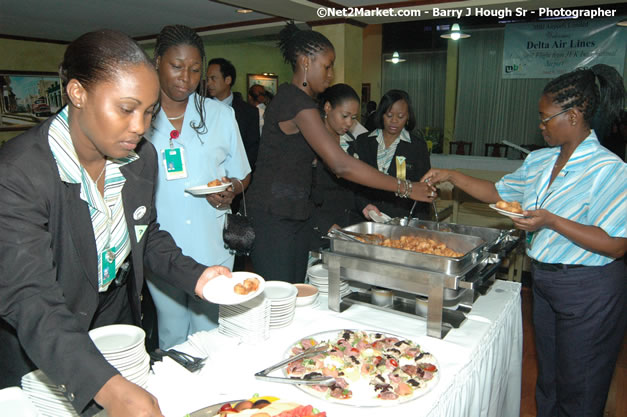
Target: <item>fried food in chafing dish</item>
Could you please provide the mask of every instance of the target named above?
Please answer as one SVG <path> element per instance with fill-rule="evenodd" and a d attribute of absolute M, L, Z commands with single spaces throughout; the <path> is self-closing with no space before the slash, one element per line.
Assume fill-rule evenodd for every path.
<path fill-rule="evenodd" d="M 381 246 L 407 250 L 416 252 L 449 257 L 462 257 L 464 254 L 453 250 L 447 247 L 444 243 L 431 239 L 414 236 L 402 236 L 398 239 L 385 239 L 381 244 Z"/>

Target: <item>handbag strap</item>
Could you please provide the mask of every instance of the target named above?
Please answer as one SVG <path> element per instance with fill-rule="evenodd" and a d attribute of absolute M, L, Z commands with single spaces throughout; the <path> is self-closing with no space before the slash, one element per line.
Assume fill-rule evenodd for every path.
<path fill-rule="evenodd" d="M 245 199 L 245 194 L 243 185 L 241 181 L 237 178 L 231 178 L 236 181 L 237 181 L 242 189 L 242 199 L 244 211 L 244 216 L 247 216 L 246 206 Z"/>

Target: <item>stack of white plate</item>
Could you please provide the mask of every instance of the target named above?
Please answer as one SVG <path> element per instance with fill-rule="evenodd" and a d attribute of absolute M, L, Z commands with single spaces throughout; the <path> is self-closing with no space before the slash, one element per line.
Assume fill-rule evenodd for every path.
<path fill-rule="evenodd" d="M 102 327 L 91 330 L 89 334 L 96 346 L 108 362 L 118 370 L 124 378 L 146 389 L 150 368 L 150 358 L 145 349 L 144 338 L 145 340 L 145 332 L 139 327 L 131 325 L 116 324 Z"/>
<path fill-rule="evenodd" d="M 262 294 L 244 303 L 233 305 L 219 305 L 219 324 L 218 331 L 222 334 L 233 337 L 238 337 L 245 341 L 255 341 L 264 340 L 269 337 L 269 331 L 271 308 L 270 302 Z"/>
<path fill-rule="evenodd" d="M 264 291 L 264 295 L 270 302 L 271 307 L 270 324 L 270 328 L 281 328 L 290 324 L 294 317 L 298 290 L 294 285 L 287 282 L 279 281 L 266 281 L 266 285 Z"/>
<path fill-rule="evenodd" d="M 24 375 L 21 379 L 22 390 L 27 394 L 33 404 L 38 410 L 40 415 L 46 417 L 78 417 L 78 415 L 65 395 L 65 388 L 56 385 L 40 370 L 36 370 Z"/>
<path fill-rule="evenodd" d="M 307 276 L 309 283 L 317 287 L 321 295 L 328 296 L 328 270 L 324 264 L 319 263 L 313 265 L 308 268 L 307 272 Z M 340 296 L 345 296 L 351 293 L 351 290 L 347 282 L 343 280 L 340 280 Z"/>

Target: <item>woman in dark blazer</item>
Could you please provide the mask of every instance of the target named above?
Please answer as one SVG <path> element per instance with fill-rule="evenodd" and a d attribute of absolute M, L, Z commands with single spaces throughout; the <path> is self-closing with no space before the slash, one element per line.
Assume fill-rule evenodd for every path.
<path fill-rule="evenodd" d="M 99 410 L 94 402 L 105 408 L 109 416 L 161 416 L 156 399 L 140 387 L 126 380 L 102 356 L 88 335 L 89 329 L 115 323 L 141 324 L 140 297 L 145 267 L 162 272 L 177 286 L 200 297 L 207 280 L 220 274 L 231 275 L 225 267 L 206 267 L 183 255 L 167 232 L 159 230 L 154 203 L 157 157 L 154 147 L 142 137 L 149 125 L 159 99 L 159 84 L 154 65 L 135 42 L 122 33 L 103 30 L 83 35 L 68 46 L 60 71 L 69 101 L 68 106 L 42 124 L 11 140 L 0 149 L 0 333 L 2 349 L 0 357 L 0 387 L 19 384 L 19 376 L 35 367 L 40 368 L 65 394 L 79 413 L 90 416 Z"/>
<path fill-rule="evenodd" d="M 430 168 L 429 154 L 426 143 L 423 139 L 410 132 L 415 128 L 416 123 L 411 101 L 407 93 L 401 90 L 390 90 L 382 98 L 375 114 L 376 129 L 370 132 L 361 134 L 351 145 L 348 151 L 355 157 L 389 175 L 402 180 L 418 181 Z M 397 197 L 394 193 L 365 187 L 361 187 L 361 191 L 358 195 L 361 208 L 369 203 L 373 204 L 382 212 L 392 217 L 403 217 L 409 214 L 413 201 Z M 429 204 L 418 202 L 414 213 L 414 217 L 426 218 L 429 214 L 430 210 Z"/>

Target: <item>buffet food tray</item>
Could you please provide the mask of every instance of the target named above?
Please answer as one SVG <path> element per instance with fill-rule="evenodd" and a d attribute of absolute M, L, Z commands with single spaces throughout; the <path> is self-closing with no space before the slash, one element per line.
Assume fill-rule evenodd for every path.
<path fill-rule="evenodd" d="M 451 249 L 466 254 L 458 258 L 428 254 L 364 243 L 345 240 L 337 237 L 331 237 L 331 251 L 335 253 L 355 256 L 363 258 L 407 266 L 450 275 L 462 275 L 477 264 L 480 259 L 487 242 L 480 237 L 471 235 L 438 231 L 398 225 L 364 222 L 343 228 L 349 231 L 359 233 L 379 234 L 391 239 L 398 239 L 402 236 L 417 236 L 423 238 L 435 240 L 444 244 Z"/>

